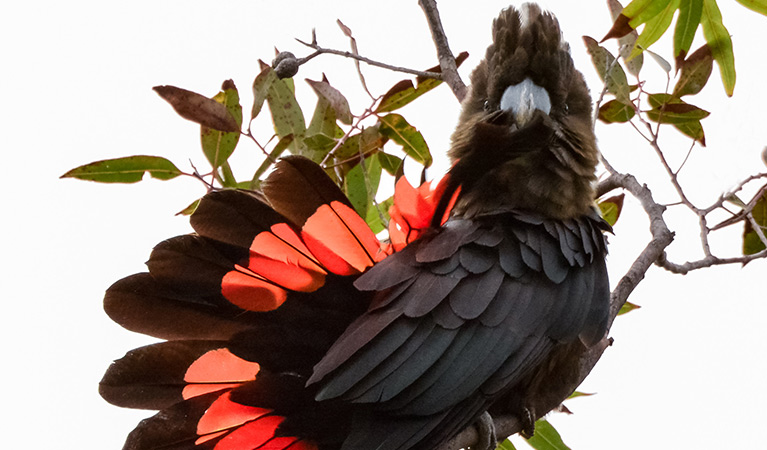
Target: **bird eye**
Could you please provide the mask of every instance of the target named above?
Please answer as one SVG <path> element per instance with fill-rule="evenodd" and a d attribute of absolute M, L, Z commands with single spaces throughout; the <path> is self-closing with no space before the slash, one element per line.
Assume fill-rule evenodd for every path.
<path fill-rule="evenodd" d="M 489 111 L 491 108 L 490 109 L 490 104 L 488 100 L 485 100 L 484 105 L 483 103 L 483 108 L 485 111 Z"/>
<path fill-rule="evenodd" d="M 568 114 L 569 112 L 569 106 L 566 102 L 563 106 L 563 110 L 564 114 Z"/>

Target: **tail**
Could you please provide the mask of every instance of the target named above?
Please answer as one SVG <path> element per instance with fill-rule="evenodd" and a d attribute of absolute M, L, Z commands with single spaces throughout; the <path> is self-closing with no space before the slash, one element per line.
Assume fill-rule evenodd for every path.
<path fill-rule="evenodd" d="M 265 184 L 265 194 L 236 190 L 216 191 L 204 197 L 190 221 L 197 234 L 174 237 L 157 245 L 148 262 L 149 273 L 136 274 L 116 282 L 106 293 L 105 310 L 112 319 L 128 329 L 168 341 L 133 350 L 110 366 L 100 384 L 100 394 L 108 401 L 120 406 L 161 410 L 158 414 L 140 423 L 126 441 L 125 449 L 205 449 L 230 450 L 249 448 L 306 450 L 338 447 L 344 427 L 328 422 L 348 415 L 341 406 L 313 401 L 313 392 L 303 387 L 312 369 L 350 322 L 367 309 L 370 295 L 356 290 L 352 284 L 357 275 L 385 257 L 387 249 L 354 211 L 346 197 L 316 164 L 296 156 L 282 160 Z"/>
<path fill-rule="evenodd" d="M 397 183 L 390 227 L 392 242 L 380 242 L 344 195 L 318 165 L 304 158 L 292 156 L 278 162 L 272 175 L 264 182 L 264 193 L 225 189 L 205 195 L 191 219 L 195 234 L 174 237 L 155 246 L 147 265 L 150 272 L 136 274 L 118 281 L 108 289 L 103 306 L 110 317 L 125 328 L 167 341 L 136 349 L 110 365 L 100 384 L 100 395 L 117 406 L 160 410 L 158 414 L 141 422 L 127 439 L 125 450 L 174 449 L 240 450 L 245 449 L 339 449 L 348 434 L 353 414 L 348 405 L 337 401 L 315 402 L 315 387 L 305 387 L 313 368 L 352 321 L 365 312 L 374 293 L 359 291 L 352 285 L 357 276 L 421 235 L 427 228 L 441 191 L 425 185 L 415 190 L 404 179 Z"/>

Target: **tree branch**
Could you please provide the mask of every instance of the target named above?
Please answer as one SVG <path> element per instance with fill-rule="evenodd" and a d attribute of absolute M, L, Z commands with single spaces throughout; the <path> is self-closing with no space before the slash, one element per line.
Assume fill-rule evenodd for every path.
<path fill-rule="evenodd" d="M 738 263 L 745 264 L 753 260 L 767 257 L 767 248 L 757 253 L 745 256 L 726 258 L 721 258 L 711 255 L 696 261 L 688 262 L 681 264 L 677 264 L 667 260 L 665 252 L 655 264 L 671 272 L 684 275 L 693 270 L 710 267 L 717 265 L 736 264 Z"/>
<path fill-rule="evenodd" d="M 450 87 L 459 102 L 465 98 L 467 92 L 467 88 L 457 71 L 457 67 L 454 55 L 450 49 L 441 21 L 435 0 L 419 0 L 419 4 L 423 10 L 427 20 L 437 51 L 440 66 L 442 73 L 441 79 Z"/>
<path fill-rule="evenodd" d="M 610 325 L 630 294 L 643 278 L 649 267 L 663 255 L 665 249 L 673 242 L 674 233 L 670 231 L 663 217 L 665 207 L 657 203 L 653 198 L 650 189 L 645 185 L 639 183 L 633 175 L 619 173 L 606 162 L 606 165 L 611 174 L 608 180 L 630 192 L 633 196 L 639 200 L 650 220 L 650 229 L 652 238 L 634 262 L 627 273 L 623 276 L 614 289 L 611 296 L 611 314 Z"/>
<path fill-rule="evenodd" d="M 317 43 L 309 43 L 296 39 L 300 43 L 315 50 L 313 53 L 302 58 L 298 58 L 299 65 L 303 64 L 315 57 L 322 54 L 331 54 L 353 59 L 360 61 L 373 66 L 393 71 L 415 75 L 421 77 L 442 80 L 443 76 L 441 73 L 435 72 L 422 71 L 403 67 L 396 66 L 385 63 L 379 62 L 352 52 L 320 47 Z"/>

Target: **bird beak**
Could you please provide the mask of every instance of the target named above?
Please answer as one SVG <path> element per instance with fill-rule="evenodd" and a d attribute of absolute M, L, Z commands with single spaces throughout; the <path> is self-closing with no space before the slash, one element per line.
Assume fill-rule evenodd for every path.
<path fill-rule="evenodd" d="M 500 109 L 510 112 L 514 116 L 516 124 L 520 128 L 524 127 L 532 118 L 537 109 L 548 115 L 551 109 L 551 102 L 547 91 L 543 88 L 537 85 L 531 79 L 527 78 L 518 84 L 509 86 L 505 89 L 500 102 Z"/>

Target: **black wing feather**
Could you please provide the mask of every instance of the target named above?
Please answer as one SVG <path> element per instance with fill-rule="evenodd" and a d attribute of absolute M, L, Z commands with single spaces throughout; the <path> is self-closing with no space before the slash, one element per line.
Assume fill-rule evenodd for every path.
<path fill-rule="evenodd" d="M 425 429 L 405 431 L 398 438 L 374 436 L 352 428 L 353 442 L 365 448 L 389 445 L 380 442 L 409 441 L 438 433 L 435 427 L 446 422 L 469 423 L 478 413 L 456 411 L 463 399 L 477 404 L 479 413 L 492 403 L 493 398 L 531 372 L 558 342 L 569 342 L 578 338 L 591 339 L 604 330 L 606 311 L 600 304 L 605 303 L 603 260 L 593 257 L 605 246 L 600 242 L 582 242 L 595 226 L 590 220 L 572 221 L 564 228 L 535 216 L 512 216 L 507 214 L 493 219 L 457 220 L 435 234 L 411 245 L 413 250 L 393 255 L 402 267 L 414 267 L 410 278 L 391 286 L 392 281 L 403 278 L 405 271 L 393 276 L 376 273 L 381 266 L 376 266 L 363 276 L 365 286 L 387 287 L 374 302 L 375 307 L 355 322 L 317 366 L 310 383 L 318 383 L 321 400 L 338 397 L 363 403 L 380 412 L 361 422 L 383 424 L 404 415 L 418 421 Z"/>
<path fill-rule="evenodd" d="M 457 316 L 465 320 L 474 319 L 481 315 L 495 297 L 504 279 L 505 275 L 497 263 L 480 276 L 469 277 L 461 283 L 456 286 L 454 290 L 450 293 L 450 306 Z"/>

